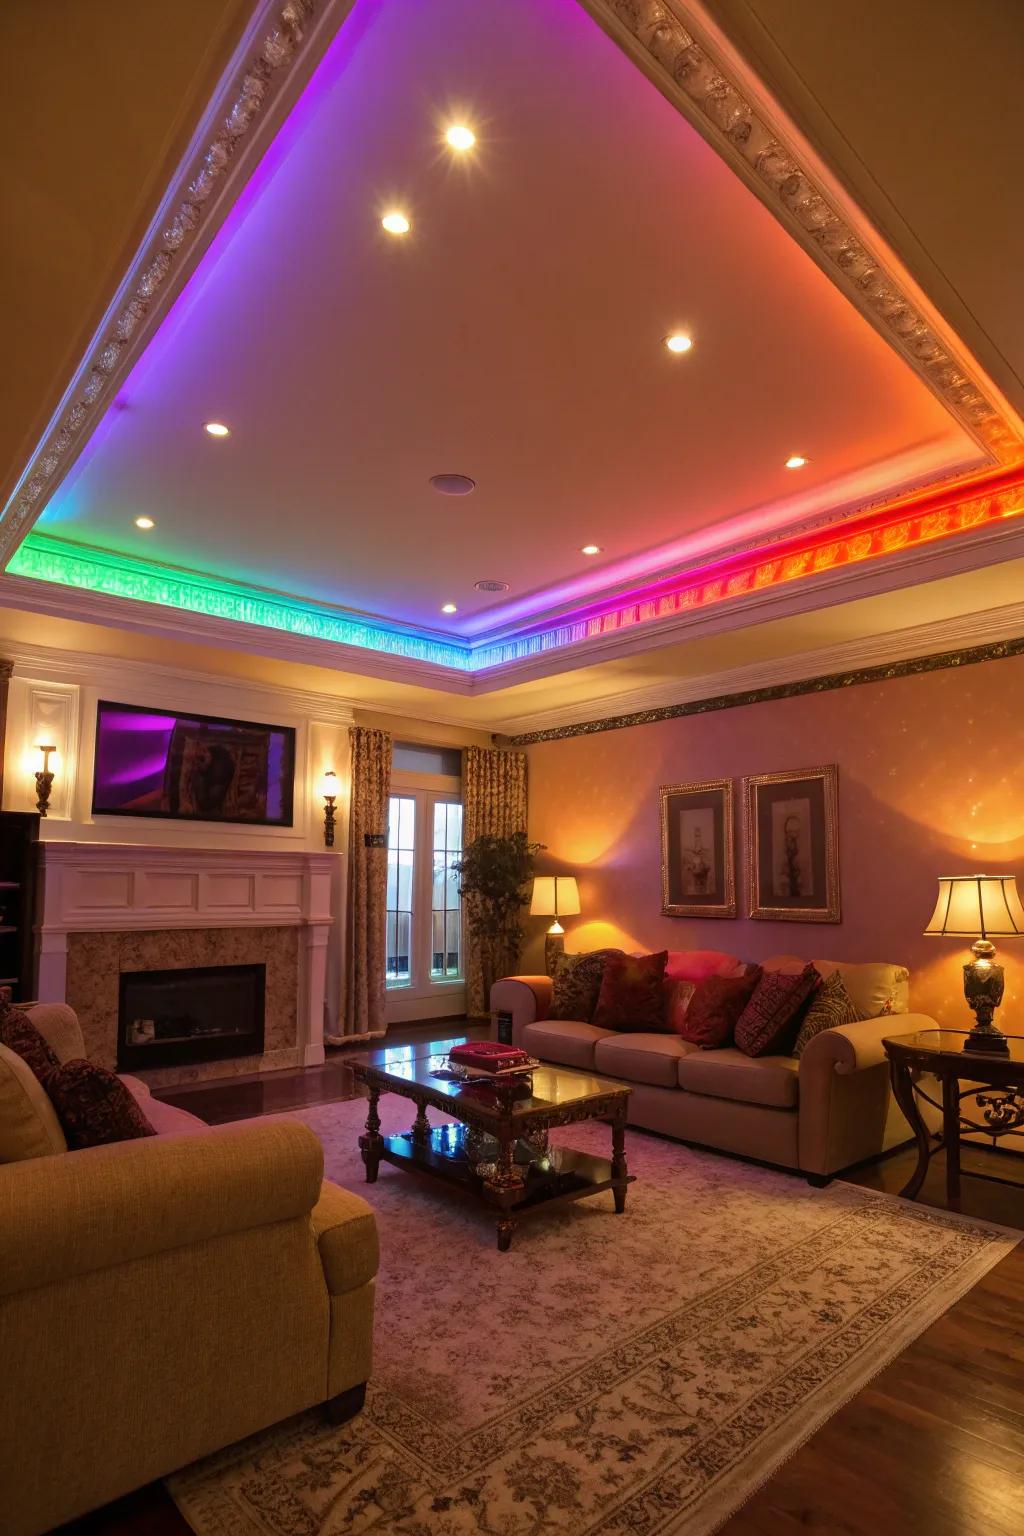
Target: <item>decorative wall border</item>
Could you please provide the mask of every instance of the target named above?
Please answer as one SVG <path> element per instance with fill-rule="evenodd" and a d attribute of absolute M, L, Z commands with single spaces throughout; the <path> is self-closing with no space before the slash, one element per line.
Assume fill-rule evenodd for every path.
<path fill-rule="evenodd" d="M 157 232 L 149 235 L 135 259 L 105 324 L 79 367 L 63 401 L 0 518 L 0 566 L 5 562 L 41 509 L 41 505 L 101 417 L 115 379 L 123 377 L 144 346 L 167 291 L 183 269 L 222 194 L 241 149 L 248 144 L 304 54 L 321 0 L 264 0 L 263 35 L 244 68 L 232 70 L 210 111 L 218 124 L 199 154 L 190 158 L 190 171 L 181 173 L 169 189 L 158 215 Z"/>
<path fill-rule="evenodd" d="M 1016 638 L 912 659 L 762 687 L 742 692 L 695 700 L 584 722 L 507 736 L 495 733 L 492 738 L 496 745 L 520 748 L 524 746 L 662 722 L 697 715 L 906 677 L 1024 655 L 1024 635 Z"/>
<path fill-rule="evenodd" d="M 1016 462 L 1024 453 L 1021 424 L 977 366 L 952 347 L 910 295 L 911 280 L 867 242 L 789 138 L 782 124 L 750 100 L 750 91 L 701 26 L 695 8 L 680 0 L 579 0 L 582 5 L 631 56 L 717 152 L 738 173 L 855 305 L 927 384 L 956 419 L 1001 463 Z"/>

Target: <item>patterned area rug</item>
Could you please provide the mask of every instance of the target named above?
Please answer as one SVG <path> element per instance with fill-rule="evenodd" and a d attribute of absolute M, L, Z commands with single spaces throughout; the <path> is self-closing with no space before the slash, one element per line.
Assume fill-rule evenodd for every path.
<path fill-rule="evenodd" d="M 1019 1235 L 847 1185 L 812 1191 L 804 1181 L 631 1131 L 626 1140 L 633 1183 L 624 1215 L 615 1215 L 610 1192 L 536 1217 L 520 1226 L 509 1254 L 496 1252 L 493 1222 L 477 1206 L 383 1164 L 377 1185 L 365 1187 L 355 1144 L 366 1106 L 357 1100 L 298 1113 L 322 1138 L 330 1177 L 367 1194 L 378 1214 L 382 1246 L 374 1376 L 363 1415 L 336 1429 L 315 1412 L 305 1414 L 187 1469 L 168 1483 L 176 1503 L 201 1536 L 707 1536 L 852 1394 L 1012 1249 Z M 567 1145 L 605 1153 L 609 1131 L 587 1124 L 558 1133 Z M 386 1132 L 406 1126 L 410 1107 L 392 1096 L 380 1102 Z"/>

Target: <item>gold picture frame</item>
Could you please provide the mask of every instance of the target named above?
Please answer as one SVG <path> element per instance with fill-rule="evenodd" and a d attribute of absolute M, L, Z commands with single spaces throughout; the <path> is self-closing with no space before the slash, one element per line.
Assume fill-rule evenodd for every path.
<path fill-rule="evenodd" d="M 801 770 L 750 776 L 744 779 L 744 827 L 749 918 L 762 920 L 837 923 L 841 921 L 838 829 L 838 771 L 835 764 Z"/>
<path fill-rule="evenodd" d="M 662 913 L 667 916 L 733 918 L 737 916 L 735 867 L 733 784 L 731 778 L 660 786 Z"/>

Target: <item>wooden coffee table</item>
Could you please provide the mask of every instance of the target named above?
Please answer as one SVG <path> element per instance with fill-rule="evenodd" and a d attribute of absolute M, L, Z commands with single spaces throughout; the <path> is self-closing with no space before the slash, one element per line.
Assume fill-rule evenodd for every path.
<path fill-rule="evenodd" d="M 445 1055 L 408 1059 L 401 1050 L 384 1050 L 348 1058 L 347 1064 L 369 1091 L 369 1105 L 364 1134 L 359 1139 L 368 1184 L 376 1181 L 380 1160 L 463 1189 L 497 1212 L 498 1250 L 507 1251 L 519 1220 L 542 1208 L 612 1190 L 617 1214 L 623 1212 L 629 1182 L 624 1142 L 630 1086 L 550 1064 L 535 1069 L 530 1078 L 497 1083 L 448 1079 L 436 1075 L 447 1065 Z M 611 1159 L 548 1144 L 549 1130 L 589 1119 L 611 1123 Z M 395 1093 L 414 1102 L 417 1114 L 410 1131 L 390 1137 L 381 1134 L 378 1104 L 381 1093 Z M 427 1114 L 430 1105 L 460 1122 L 431 1128 Z"/>

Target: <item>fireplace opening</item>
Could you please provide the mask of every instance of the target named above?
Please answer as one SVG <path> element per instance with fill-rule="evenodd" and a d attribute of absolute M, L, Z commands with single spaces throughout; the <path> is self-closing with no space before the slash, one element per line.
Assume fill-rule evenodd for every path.
<path fill-rule="evenodd" d="M 123 1070 L 162 1066 L 181 1066 L 229 1058 L 262 1054 L 264 1042 L 265 964 L 122 972 L 120 979 L 118 1069 Z"/>

